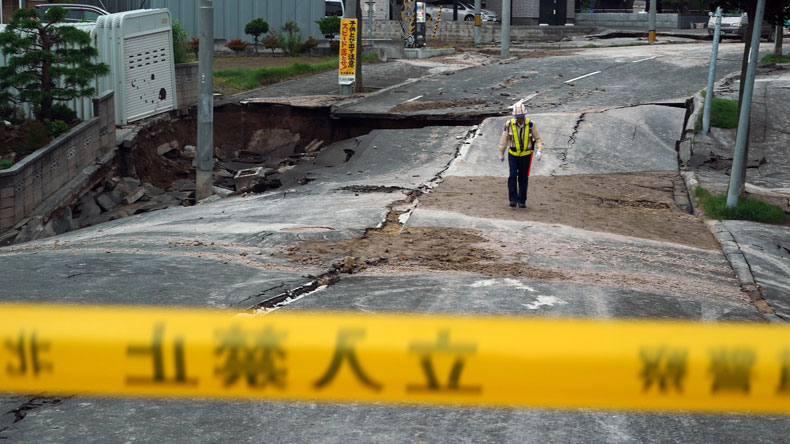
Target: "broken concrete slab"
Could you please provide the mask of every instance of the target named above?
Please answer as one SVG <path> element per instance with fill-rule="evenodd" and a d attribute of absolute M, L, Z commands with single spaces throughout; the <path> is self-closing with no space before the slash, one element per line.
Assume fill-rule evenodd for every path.
<path fill-rule="evenodd" d="M 145 194 L 145 188 L 143 187 L 139 187 L 134 191 L 124 198 L 124 202 L 127 204 L 131 204 L 136 202 L 142 198 Z"/>
<path fill-rule="evenodd" d="M 117 203 L 115 201 L 110 195 L 112 193 L 103 193 L 96 198 L 96 203 L 105 211 L 109 211 L 116 206 Z"/>
<path fill-rule="evenodd" d="M 213 186 L 213 190 L 214 194 L 219 196 L 223 198 L 227 197 L 233 193 L 233 190 L 231 190 L 217 186 Z"/>
<path fill-rule="evenodd" d="M 249 169 L 239 170 L 234 177 L 236 191 L 242 191 L 251 187 L 251 183 L 255 180 L 263 179 L 274 171 L 272 169 L 260 167 L 256 167 Z"/>

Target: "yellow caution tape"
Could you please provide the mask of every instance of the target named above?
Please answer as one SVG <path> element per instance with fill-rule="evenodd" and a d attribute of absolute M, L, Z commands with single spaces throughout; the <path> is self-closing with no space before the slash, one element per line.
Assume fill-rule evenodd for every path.
<path fill-rule="evenodd" d="M 465 405 L 704 411 L 736 411 L 782 413 L 790 411 L 790 328 L 776 325 L 706 324 L 682 322 L 617 322 L 522 318 L 328 314 L 277 313 L 259 316 L 221 311 L 115 307 L 0 305 L 0 392 L 269 399 L 458 404 Z"/>

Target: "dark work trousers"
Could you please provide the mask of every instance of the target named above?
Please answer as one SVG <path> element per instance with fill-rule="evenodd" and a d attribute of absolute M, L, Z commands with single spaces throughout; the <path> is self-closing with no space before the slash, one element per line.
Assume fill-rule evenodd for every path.
<path fill-rule="evenodd" d="M 525 156 L 514 156 L 508 152 L 509 174 L 508 183 L 509 201 L 519 203 L 525 204 L 527 197 L 528 182 L 531 166 L 532 154 Z"/>

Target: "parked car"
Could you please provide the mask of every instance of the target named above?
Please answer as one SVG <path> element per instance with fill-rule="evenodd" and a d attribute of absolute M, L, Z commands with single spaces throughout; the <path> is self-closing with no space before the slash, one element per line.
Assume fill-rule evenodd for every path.
<path fill-rule="evenodd" d="M 745 34 L 748 24 L 748 18 L 747 13 L 723 13 L 720 30 L 720 39 L 725 38 L 739 38 L 742 42 L 748 38 Z M 763 20 L 761 33 L 761 37 L 766 39 L 770 42 L 773 42 L 775 38 L 775 27 L 767 22 Z M 712 37 L 715 31 L 715 23 L 716 17 L 711 15 L 707 26 L 708 30 L 708 34 Z"/>
<path fill-rule="evenodd" d="M 325 0 L 325 16 L 334 16 L 345 17 L 344 1 L 340 0 Z"/>
<path fill-rule="evenodd" d="M 441 20 L 452 21 L 453 15 L 453 10 L 454 0 L 444 0 L 426 4 L 426 20 L 430 21 L 434 17 L 438 17 L 440 8 L 442 9 Z M 469 2 L 458 1 L 458 20 L 469 21 L 474 21 L 475 9 L 474 4 Z M 481 8 L 481 17 L 483 21 L 497 21 L 498 18 L 495 12 Z"/>
<path fill-rule="evenodd" d="M 65 22 L 94 22 L 102 15 L 108 15 L 109 12 L 101 8 L 89 5 L 75 4 L 45 4 L 37 5 L 36 7 L 42 17 L 49 8 L 56 7 L 62 7 L 68 10 L 69 14 L 66 18 Z"/>

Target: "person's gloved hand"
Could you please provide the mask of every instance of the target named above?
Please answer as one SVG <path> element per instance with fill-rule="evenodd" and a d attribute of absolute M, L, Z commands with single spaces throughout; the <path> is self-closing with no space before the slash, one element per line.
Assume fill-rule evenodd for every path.
<path fill-rule="evenodd" d="M 502 162 L 504 162 L 505 156 L 502 154 L 499 155 L 499 160 Z"/>
<path fill-rule="evenodd" d="M 542 151 L 537 151 L 536 156 L 537 160 L 540 161 L 542 157 Z"/>

